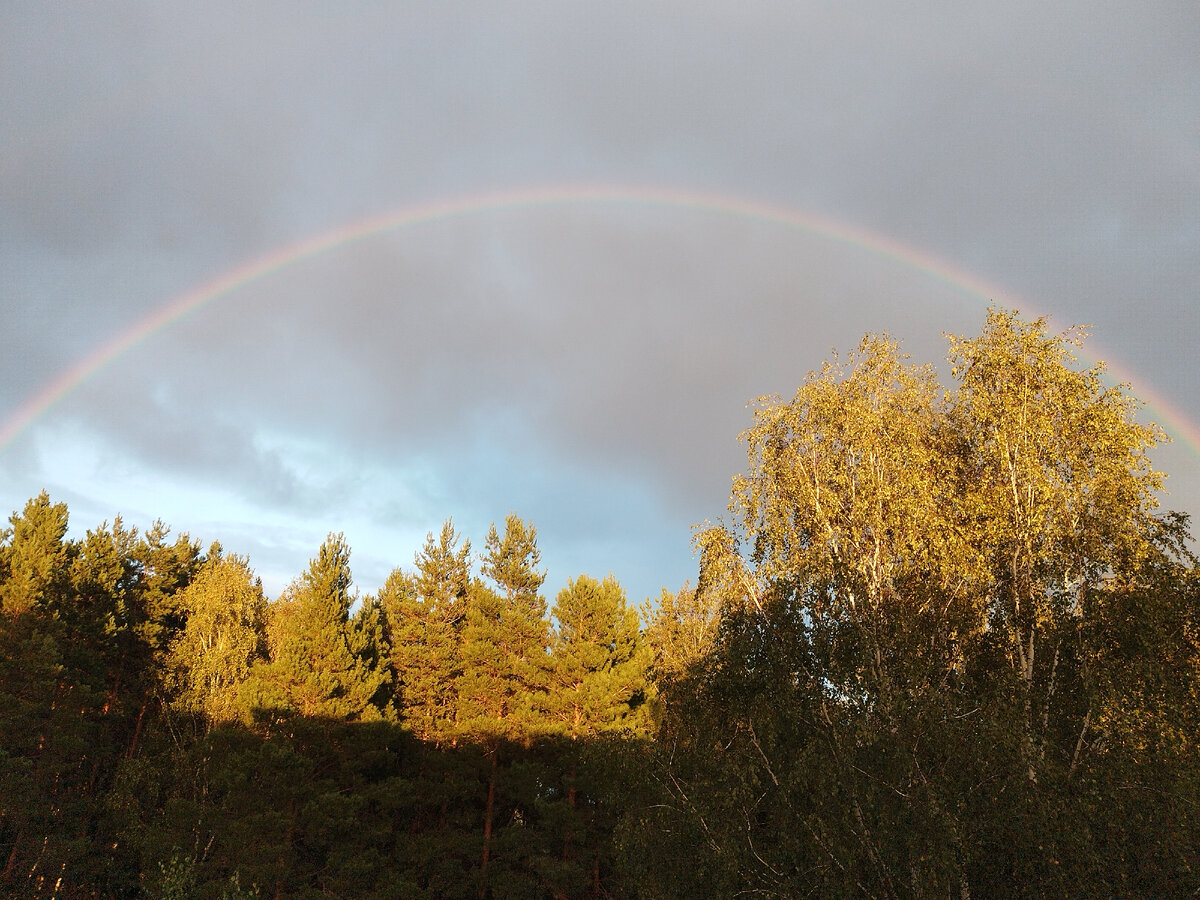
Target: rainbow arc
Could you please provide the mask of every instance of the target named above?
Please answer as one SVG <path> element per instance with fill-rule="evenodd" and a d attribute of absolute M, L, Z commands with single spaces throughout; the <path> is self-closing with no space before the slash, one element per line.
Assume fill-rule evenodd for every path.
<path fill-rule="evenodd" d="M 43 387 L 0 425 L 0 453 L 45 413 L 110 363 L 174 324 L 226 296 L 297 263 L 377 235 L 431 223 L 497 211 L 573 205 L 646 206 L 714 213 L 776 225 L 853 247 L 944 282 L 981 302 L 995 301 L 1033 311 L 1010 293 L 953 263 L 880 234 L 810 212 L 735 195 L 684 188 L 600 184 L 527 187 L 474 194 L 410 205 L 343 225 L 280 248 L 230 270 L 171 299 L 113 339 L 88 354 Z M 1183 441 L 1200 458 L 1200 430 L 1188 418 L 1142 379 L 1134 378 L 1126 368 L 1108 359 L 1109 372 L 1120 380 L 1136 384 L 1136 393 L 1170 436 Z M 1095 344 L 1087 358 L 1094 360 Z"/>

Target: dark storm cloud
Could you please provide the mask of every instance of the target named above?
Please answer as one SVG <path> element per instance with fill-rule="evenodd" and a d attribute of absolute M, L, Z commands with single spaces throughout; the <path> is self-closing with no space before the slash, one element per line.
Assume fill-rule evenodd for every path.
<path fill-rule="evenodd" d="M 0 15 L 0 289 L 6 328 L 0 340 L 0 416 L 9 414 L 73 360 L 120 334 L 171 297 L 276 249 L 382 210 L 508 186 L 583 181 L 692 186 L 792 205 L 869 229 L 972 270 L 1055 316 L 1055 326 L 1092 321 L 1099 341 L 1199 420 L 1192 345 L 1200 329 L 1200 16 L 1193 4 L 971 4 L 913 9 L 884 4 L 520 4 L 433 5 L 127 5 L 61 8 L 9 5 Z M 865 331 L 891 329 L 919 360 L 942 358 L 941 330 L 974 332 L 984 300 L 856 249 L 773 226 L 685 210 L 573 207 L 504 210 L 400 230 L 304 261 L 220 299 L 126 355 L 61 406 L 61 413 L 127 465 L 302 518 L 344 510 L 401 530 L 460 510 L 483 521 L 519 507 L 573 563 L 601 570 L 628 556 L 643 578 L 671 582 L 692 563 L 665 536 L 721 511 L 752 396 L 791 390 L 835 345 L 845 350 Z M 262 555 L 281 561 L 318 528 L 301 528 Z M 1174 499 L 1200 500 L 1200 485 L 1183 473 Z M 649 548 L 665 546 L 659 576 Z"/>
<path fill-rule="evenodd" d="M 311 259 L 222 299 L 139 351 L 141 390 L 157 392 L 150 405 L 202 425 L 213 416 L 296 433 L 321 428 L 328 439 L 350 442 L 361 452 L 421 452 L 465 441 L 486 418 L 498 442 L 545 444 L 593 465 L 612 463 L 663 482 L 675 494 L 692 494 L 699 478 L 727 480 L 728 453 L 719 462 L 689 454 L 687 448 L 720 431 L 732 446 L 748 400 L 770 390 L 788 391 L 835 343 L 847 348 L 864 330 L 890 328 L 898 332 L 940 293 L 944 325 L 975 326 L 981 301 L 923 280 L 901 286 L 870 278 L 871 268 L 895 275 L 894 264 L 857 260 L 853 280 L 844 270 L 863 251 L 764 223 L 720 219 L 711 213 L 647 207 L 636 211 L 604 209 L 506 210 L 374 239 L 327 258 Z M 132 434 L 120 410 L 96 406 L 96 428 L 110 420 L 118 433 Z M 942 353 L 938 335 L 911 335 L 926 356 Z M 186 440 L 190 454 L 225 448 L 226 441 Z M 880 313 L 875 306 L 886 291 L 896 312 Z M 188 454 L 164 453 L 164 458 L 194 462 Z M 141 436 L 155 447 L 153 430 Z"/>

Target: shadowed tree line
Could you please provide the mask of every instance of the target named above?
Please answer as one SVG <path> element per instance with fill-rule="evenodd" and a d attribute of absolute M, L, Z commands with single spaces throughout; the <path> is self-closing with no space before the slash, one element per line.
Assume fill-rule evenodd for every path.
<path fill-rule="evenodd" d="M 573 578 L 548 607 L 535 527 L 513 515 L 489 530 L 480 553 L 449 522 L 373 596 L 354 594 L 347 542 L 333 534 L 283 595 L 269 603 L 248 561 L 155 524 L 143 534 L 117 520 L 69 540 L 66 506 L 42 494 L 12 516 L 0 538 L 0 890 L 18 897 L 822 897 L 1177 896 L 1200 892 L 1200 591 L 1183 515 L 1155 512 L 1162 479 L 1146 455 L 1163 434 L 1136 421 L 1137 401 L 1071 356 L 1082 337 L 993 308 L 979 337 L 950 337 L 951 388 L 942 388 L 930 367 L 912 365 L 887 336 L 867 336 L 855 352 L 810 374 L 791 401 L 764 397 L 746 434 L 747 472 L 735 479 L 728 522 L 697 529 L 698 582 L 634 610 L 615 579 Z"/>
<path fill-rule="evenodd" d="M 647 678 L 649 655 L 635 612 L 615 579 L 573 578 L 547 611 L 535 529 L 515 516 L 489 532 L 476 576 L 469 545 L 447 522 L 438 537 L 430 536 L 411 571 L 396 570 L 376 597 L 353 595 L 349 548 L 341 535 L 330 535 L 303 575 L 270 604 L 246 560 L 181 537 L 171 542 L 161 524 L 141 536 L 118 521 L 93 531 L 81 542 L 67 540 L 67 508 L 42 494 L 11 518 L 3 555 L 4 730 L 0 832 L 4 885 L 29 896 L 447 896 L 604 896 L 615 873 L 610 836 L 619 806 L 612 789 L 624 779 L 613 746 L 648 738 L 653 690 Z"/>

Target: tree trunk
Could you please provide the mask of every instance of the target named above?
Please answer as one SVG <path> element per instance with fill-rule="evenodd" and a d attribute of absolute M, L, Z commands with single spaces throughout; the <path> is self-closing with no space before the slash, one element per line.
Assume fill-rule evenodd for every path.
<path fill-rule="evenodd" d="M 569 785 L 567 795 L 568 804 L 571 810 L 571 820 L 572 824 L 574 820 L 574 813 L 577 803 L 577 794 L 575 785 L 576 771 L 576 766 L 573 759 L 569 771 Z M 571 827 L 570 823 L 564 831 L 563 840 L 562 858 L 564 861 L 568 860 L 570 855 L 569 850 L 571 835 Z M 573 746 L 571 751 L 574 752 Z"/>
<path fill-rule="evenodd" d="M 487 895 L 487 871 L 490 854 L 490 845 L 492 833 L 495 796 L 495 789 L 498 764 L 498 749 L 493 749 L 491 756 L 491 766 L 489 774 L 488 790 L 486 802 L 481 870 L 481 884 L 479 896 L 481 900 Z"/>
<path fill-rule="evenodd" d="M 134 731 L 126 755 L 127 759 L 132 759 L 134 755 L 139 740 L 145 714 L 147 710 L 149 696 L 144 696 L 135 725 Z"/>
<path fill-rule="evenodd" d="M 14 841 L 13 846 L 0 879 L 7 881 L 12 873 L 18 854 L 18 850 L 24 835 L 24 829 L 19 829 Z"/>

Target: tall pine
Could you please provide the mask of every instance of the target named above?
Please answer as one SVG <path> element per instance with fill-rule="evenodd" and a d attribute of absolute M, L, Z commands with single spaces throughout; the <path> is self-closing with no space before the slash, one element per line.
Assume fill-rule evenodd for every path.
<path fill-rule="evenodd" d="M 385 615 L 392 664 L 397 678 L 397 699 L 405 724 L 417 737 L 443 745 L 455 741 L 457 681 L 461 673 L 461 637 L 471 580 L 470 541 L 459 537 L 448 518 L 436 540 L 430 532 L 423 549 L 415 555 L 416 573 L 411 575 L 398 568 L 390 574 L 378 597 Z"/>
<path fill-rule="evenodd" d="M 273 614 L 270 664 L 256 672 L 254 688 L 262 705 L 280 707 L 306 716 L 355 721 L 373 721 L 391 716 L 390 672 L 380 655 L 377 611 L 351 618 L 353 600 L 349 547 L 341 533 L 329 535 L 302 577 L 293 583 Z"/>
<path fill-rule="evenodd" d="M 574 740 L 606 733 L 639 731 L 645 726 L 648 655 L 641 639 L 637 612 L 627 604 L 624 590 L 610 574 L 603 582 L 582 574 L 559 592 L 551 615 L 555 623 L 547 707 L 555 728 Z"/>
<path fill-rule="evenodd" d="M 63 596 L 69 576 L 69 566 L 72 549 L 65 539 L 68 526 L 68 511 L 65 503 L 52 504 L 44 490 L 39 496 L 28 501 L 20 515 L 14 513 L 9 519 L 11 527 L 0 532 L 0 610 L 12 617 L 35 606 L 43 607 Z"/>
<path fill-rule="evenodd" d="M 541 560 L 534 527 L 512 514 L 508 515 L 502 538 L 493 523 L 489 531 L 480 571 L 495 587 L 477 583 L 467 612 L 463 638 L 463 671 L 459 681 L 460 725 L 468 736 L 484 742 L 528 740 L 542 727 L 536 709 L 545 690 L 548 637 L 545 600 L 539 593 L 546 572 L 537 570 Z"/>
<path fill-rule="evenodd" d="M 463 736 L 481 745 L 489 761 L 480 871 L 480 897 L 486 896 L 489 885 L 489 862 L 493 853 L 493 831 L 498 803 L 501 753 L 506 745 L 529 742 L 545 729 L 539 711 L 545 689 L 548 636 L 545 600 L 539 593 L 546 572 L 537 570 L 541 560 L 534 527 L 511 513 L 506 519 L 503 536 L 491 525 L 480 570 L 495 585 L 475 584 L 463 634 L 463 671 L 459 681 L 459 729 Z M 512 805 L 510 819 L 520 821 L 519 809 Z"/>

